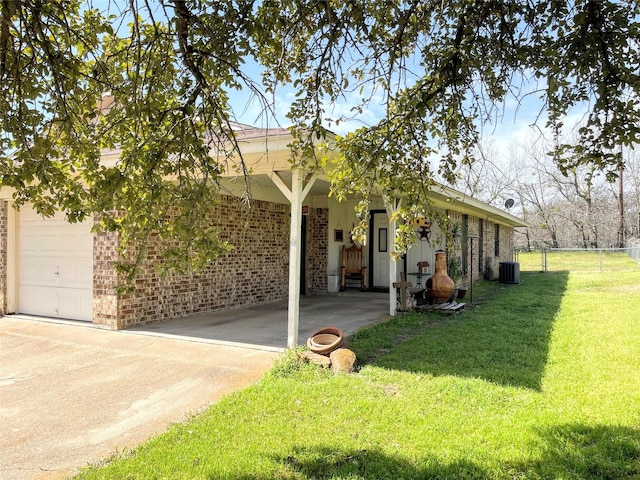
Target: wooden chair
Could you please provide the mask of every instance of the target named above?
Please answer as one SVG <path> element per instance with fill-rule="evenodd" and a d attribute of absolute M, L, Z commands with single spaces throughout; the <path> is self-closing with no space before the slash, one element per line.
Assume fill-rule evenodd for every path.
<path fill-rule="evenodd" d="M 348 248 L 343 245 L 342 247 L 341 264 L 341 290 L 343 290 L 347 287 L 347 283 L 359 285 L 361 290 L 365 290 L 366 286 L 366 267 L 364 266 L 363 249 L 364 248 L 353 245 Z"/>

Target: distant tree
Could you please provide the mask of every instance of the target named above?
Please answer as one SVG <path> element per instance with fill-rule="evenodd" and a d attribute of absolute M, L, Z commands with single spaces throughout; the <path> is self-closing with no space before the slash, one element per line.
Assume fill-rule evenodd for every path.
<path fill-rule="evenodd" d="M 625 168 L 623 180 L 624 196 L 624 237 L 627 238 L 631 237 L 640 238 L 640 150 L 626 149 L 623 152 L 625 163 Z M 611 184 L 611 194 L 617 203 L 619 191 L 617 184 Z"/>
<path fill-rule="evenodd" d="M 455 172 L 455 181 L 453 185 L 459 191 L 480 200 L 497 207 L 504 208 L 505 200 L 513 196 L 513 188 L 518 171 L 509 167 L 508 160 L 501 158 L 490 139 L 482 138 L 473 151 L 473 161 L 466 161 L 460 162 Z"/>
<path fill-rule="evenodd" d="M 574 145 L 558 145 L 555 158 L 563 170 L 589 164 L 614 177 L 623 162 L 619 148 L 635 145 L 640 137 L 640 56 L 640 3 L 611 0 L 450 1 L 350 0 L 320 1 L 186 0 L 129 1 L 109 0 L 108 11 L 99 11 L 92 2 L 23 0 L 0 2 L 0 183 L 15 190 L 16 203 L 32 202 L 44 215 L 61 208 L 72 222 L 97 214 L 100 228 L 119 232 L 123 256 L 154 232 L 168 240 L 164 256 L 183 268 L 201 268 L 226 248 L 205 220 L 214 205 L 218 176 L 226 162 L 234 162 L 241 173 L 244 168 L 232 126 L 236 115 L 229 103 L 234 90 L 249 92 L 270 118 L 274 93 L 285 83 L 297 92 L 288 114 L 296 139 L 292 147 L 292 165 L 315 168 L 324 162 L 313 155 L 313 143 L 325 136 L 328 123 L 327 105 L 351 102 L 355 115 L 374 101 L 383 104 L 386 113 L 377 124 L 356 130 L 337 141 L 341 153 L 331 179 L 338 199 L 355 192 L 363 196 L 361 212 L 374 192 L 390 199 L 402 192 L 404 200 L 398 215 L 409 219 L 421 209 L 436 172 L 452 181 L 458 162 L 471 162 L 481 125 L 496 118 L 497 107 L 508 97 L 540 96 L 544 105 L 540 115 L 561 139 L 565 119 L 579 110 L 587 118 Z M 100 165 L 102 148 L 117 148 L 122 152 L 116 165 Z M 108 111 L 97 112 L 96 101 L 107 90 L 117 100 Z M 264 71 L 261 79 L 250 76 L 246 64 L 258 64 Z"/>
<path fill-rule="evenodd" d="M 558 208 L 560 195 L 550 183 L 545 174 L 545 164 L 548 160 L 546 153 L 548 146 L 539 140 L 529 139 L 527 143 L 520 143 L 512 153 L 511 169 L 518 172 L 514 186 L 519 205 L 521 206 L 524 219 L 531 225 L 526 232 L 527 246 L 530 250 L 532 243 L 535 248 L 545 247 L 556 248 L 560 246 L 559 237 L 562 221 L 560 208 Z"/>
<path fill-rule="evenodd" d="M 509 170 L 517 173 L 514 183 L 514 195 L 522 206 L 524 218 L 532 225 L 525 233 L 524 243 L 528 246 L 532 243 L 554 247 L 594 248 L 615 246 L 619 223 L 618 200 L 618 180 L 610 181 L 598 170 L 592 166 L 580 166 L 562 170 L 546 152 L 553 150 L 548 141 L 538 135 L 532 137 L 515 145 Z M 625 181 L 625 189 L 629 196 L 624 205 L 624 218 L 635 218 L 637 195 L 634 179 L 638 179 L 636 159 L 631 152 L 625 152 L 625 158 L 629 174 Z M 627 236 L 631 233 L 627 227 Z"/>

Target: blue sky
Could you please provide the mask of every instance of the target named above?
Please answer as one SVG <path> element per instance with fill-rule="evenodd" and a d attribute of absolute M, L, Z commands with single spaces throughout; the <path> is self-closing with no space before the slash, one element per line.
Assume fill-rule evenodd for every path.
<path fill-rule="evenodd" d="M 503 104 L 498 106 L 496 115 L 492 122 L 482 127 L 483 138 L 491 143 L 497 154 L 507 160 L 514 144 L 524 142 L 528 139 L 538 137 L 543 130 L 547 118 L 542 110 L 543 104 L 539 94 L 533 94 L 527 96 L 518 103 L 514 97 L 508 97 Z M 326 104 L 327 117 L 338 118 L 342 116 L 355 118 L 335 124 L 327 123 L 327 127 L 336 134 L 343 135 L 360 127 L 374 125 L 385 116 L 385 108 L 381 95 L 376 95 L 361 113 L 353 114 L 352 109 L 359 97 L 350 103 L 348 97 L 333 105 Z M 240 92 L 232 94 L 232 106 L 237 115 L 240 122 L 262 127 L 267 126 L 264 118 L 260 116 L 260 105 L 256 103 L 250 104 L 246 95 Z M 295 98 L 294 91 L 291 87 L 283 86 L 277 90 L 275 99 L 276 117 L 281 126 L 289 126 L 286 114 L 291 103 Z M 259 78 L 259 68 L 255 65 L 248 68 L 247 72 L 254 71 L 253 78 Z M 270 126 L 275 126 L 270 118 Z"/>

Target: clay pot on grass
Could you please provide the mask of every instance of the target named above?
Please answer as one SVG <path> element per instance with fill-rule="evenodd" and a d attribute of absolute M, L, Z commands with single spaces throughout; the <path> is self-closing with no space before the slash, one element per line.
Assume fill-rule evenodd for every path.
<path fill-rule="evenodd" d="M 307 346 L 312 352 L 324 355 L 328 355 L 333 351 L 343 346 L 344 342 L 344 334 L 341 328 L 335 327 L 325 327 L 313 333 L 307 340 Z"/>

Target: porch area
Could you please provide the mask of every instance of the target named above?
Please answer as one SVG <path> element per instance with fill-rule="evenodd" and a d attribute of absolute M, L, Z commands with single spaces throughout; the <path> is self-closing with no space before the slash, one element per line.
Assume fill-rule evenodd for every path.
<path fill-rule="evenodd" d="M 280 301 L 162 321 L 134 327 L 125 331 L 145 335 L 155 335 L 185 340 L 249 347 L 270 350 L 283 350 L 287 348 L 288 300 Z M 389 293 L 363 292 L 353 290 L 337 293 L 300 296 L 299 334 L 298 343 L 305 344 L 309 336 L 318 329 L 329 326 L 341 327 L 347 337 L 361 328 L 389 319 Z"/>

